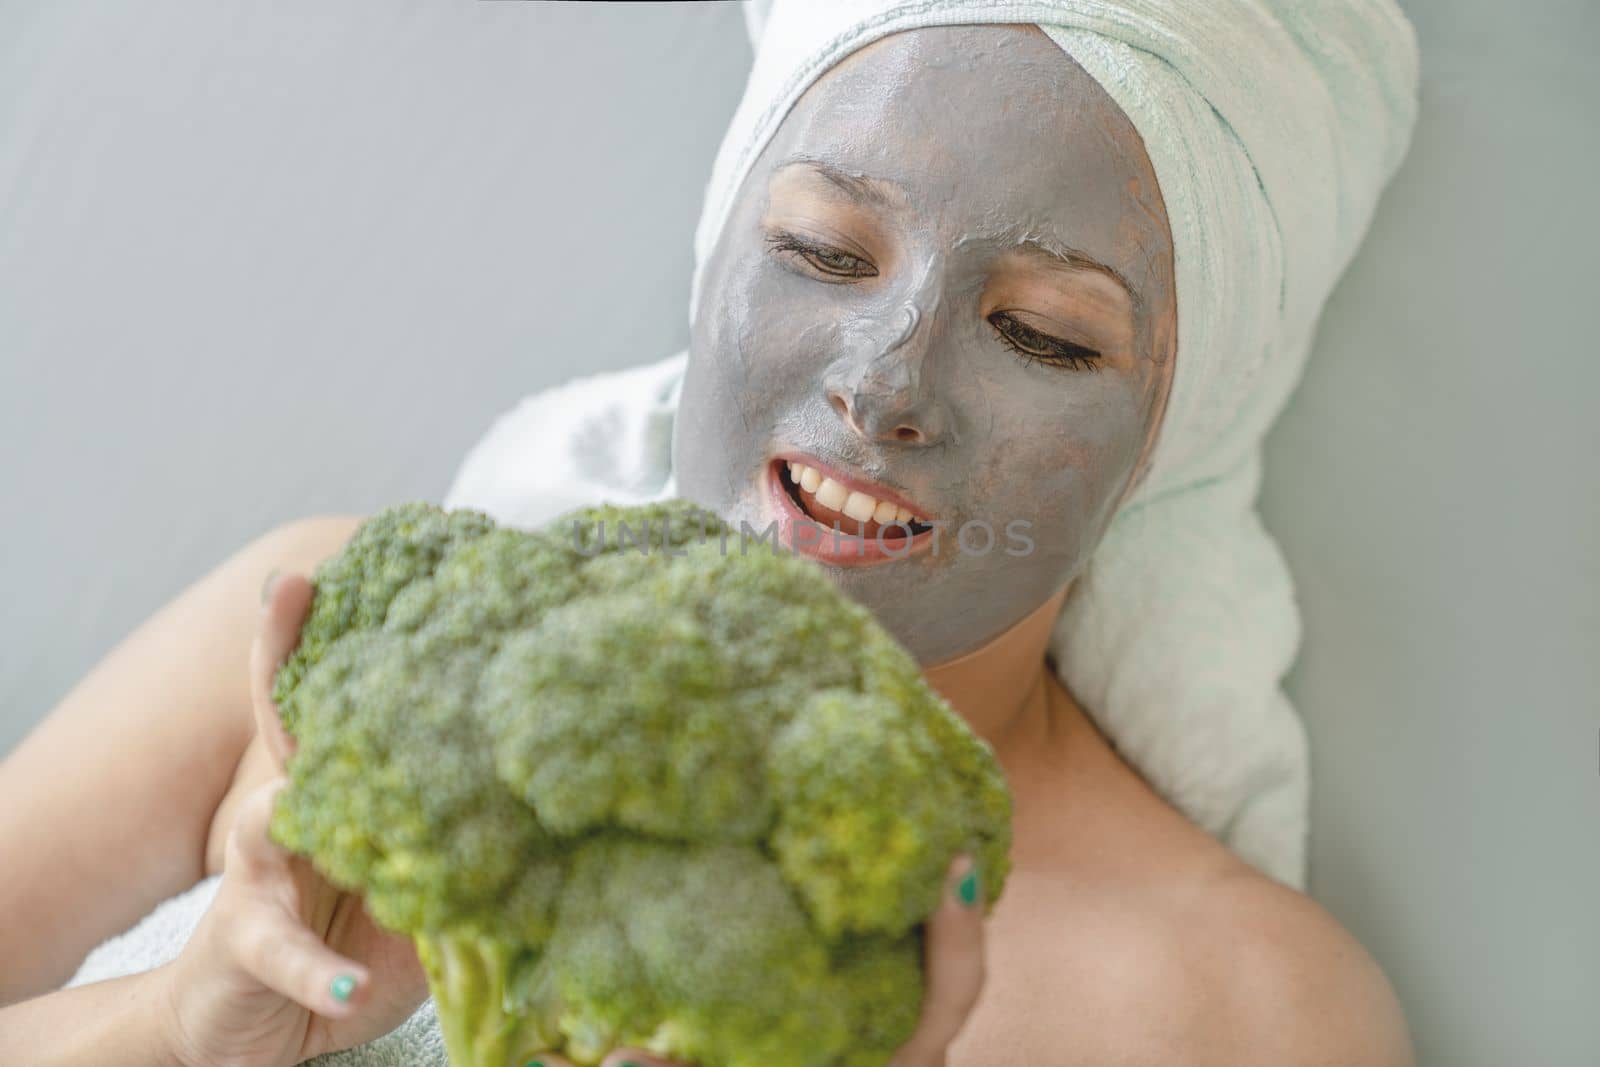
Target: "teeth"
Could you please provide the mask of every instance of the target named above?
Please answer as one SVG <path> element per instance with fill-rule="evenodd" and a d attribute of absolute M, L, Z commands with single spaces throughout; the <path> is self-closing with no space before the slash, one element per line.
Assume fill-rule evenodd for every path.
<path fill-rule="evenodd" d="M 829 478 L 822 478 L 818 488 L 814 491 L 814 495 L 818 502 L 829 509 L 840 510 L 850 493 L 839 483 Z"/>
<path fill-rule="evenodd" d="M 851 491 L 841 509 L 845 514 L 859 522 L 865 522 L 871 519 L 875 513 L 877 504 L 874 498 L 860 491 Z"/>
<path fill-rule="evenodd" d="M 797 461 L 786 461 L 790 478 L 825 507 L 838 511 L 860 522 L 875 521 L 881 525 L 912 522 L 914 515 L 910 510 L 887 501 L 881 501 L 861 491 L 848 489 L 840 483 L 824 476 L 817 470 Z"/>

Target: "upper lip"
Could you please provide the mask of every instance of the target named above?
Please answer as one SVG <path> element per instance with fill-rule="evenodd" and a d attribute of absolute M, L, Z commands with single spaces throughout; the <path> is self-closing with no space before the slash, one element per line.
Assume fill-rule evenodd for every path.
<path fill-rule="evenodd" d="M 859 491 L 879 501 L 888 501 L 911 512 L 916 521 L 928 522 L 932 518 L 926 510 L 894 489 L 860 476 L 848 473 L 809 454 L 797 451 L 779 452 L 774 458 L 780 461 L 793 461 L 816 469 L 819 473 L 849 489 Z"/>

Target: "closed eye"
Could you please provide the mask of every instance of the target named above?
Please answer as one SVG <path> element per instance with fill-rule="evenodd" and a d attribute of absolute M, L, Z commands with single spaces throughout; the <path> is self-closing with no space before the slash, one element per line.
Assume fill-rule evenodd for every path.
<path fill-rule="evenodd" d="M 1040 362 L 1076 369 L 1098 370 L 1101 353 L 1081 345 L 1042 332 L 1027 325 L 1009 311 L 996 311 L 987 318 L 1004 343 L 1014 351 L 1026 362 Z"/>
<path fill-rule="evenodd" d="M 766 236 L 766 244 L 775 253 L 801 259 L 819 273 L 842 280 L 875 277 L 878 272 L 872 264 L 857 256 L 834 247 L 808 240 L 787 231 L 777 231 Z"/>

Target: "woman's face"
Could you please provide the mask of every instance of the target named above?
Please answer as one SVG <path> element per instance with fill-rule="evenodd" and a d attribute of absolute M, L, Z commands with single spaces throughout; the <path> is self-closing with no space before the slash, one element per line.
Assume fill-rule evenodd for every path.
<path fill-rule="evenodd" d="M 1176 324 L 1170 232 L 1152 168 L 1132 124 L 1092 78 L 1034 26 L 965 25 L 903 31 L 856 51 L 814 83 L 787 116 L 747 177 L 703 274 L 674 436 L 673 459 L 679 492 L 757 534 L 768 531 L 821 562 L 841 589 L 866 606 L 927 666 L 990 641 L 1058 591 L 1085 565 L 1152 444 L 1171 378 Z"/>

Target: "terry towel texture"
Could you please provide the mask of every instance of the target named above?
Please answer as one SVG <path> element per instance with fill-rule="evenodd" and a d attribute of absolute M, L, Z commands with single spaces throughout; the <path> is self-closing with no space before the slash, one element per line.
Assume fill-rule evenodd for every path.
<path fill-rule="evenodd" d="M 701 275 L 745 175 L 789 109 L 820 74 L 858 48 L 900 29 L 962 23 L 1036 23 L 1107 89 L 1142 135 L 1166 203 L 1174 239 L 1179 332 L 1173 387 L 1148 475 L 1114 521 L 1063 608 L 1049 648 L 1062 679 L 1122 754 L 1160 794 L 1258 868 L 1290 885 L 1303 886 L 1309 779 L 1303 727 L 1280 686 L 1299 646 L 1300 622 L 1289 571 L 1256 512 L 1263 438 L 1299 379 L 1322 306 L 1366 231 L 1378 196 L 1407 149 L 1416 113 L 1418 61 L 1413 31 L 1392 0 L 1066 0 L 1017 4 L 984 0 L 759 0 L 745 9 L 758 48 L 749 83 L 716 158 L 696 236 L 691 322 Z M 574 506 L 604 498 L 627 504 L 671 495 L 671 424 L 686 351 L 651 365 L 579 379 L 530 396 L 497 420 L 467 456 L 443 504 L 481 509 L 508 523 L 535 526 Z"/>

